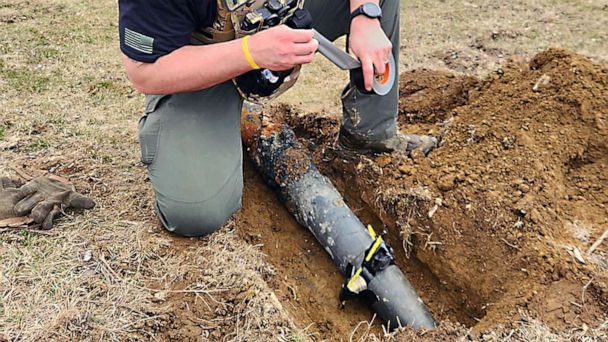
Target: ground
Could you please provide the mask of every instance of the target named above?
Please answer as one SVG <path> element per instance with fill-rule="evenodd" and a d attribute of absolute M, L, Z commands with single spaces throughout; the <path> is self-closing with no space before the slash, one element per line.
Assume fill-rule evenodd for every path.
<path fill-rule="evenodd" d="M 0 173 L 23 177 L 51 172 L 66 177 L 99 204 L 94 211 L 68 213 L 51 232 L 34 229 L 0 229 L 0 340 L 324 340 L 485 338 L 522 340 L 601 339 L 606 337 L 606 241 L 590 253 L 590 247 L 608 227 L 606 165 L 608 69 L 608 42 L 603 30 L 608 24 L 607 1 L 513 1 L 503 4 L 487 1 L 402 1 L 402 81 L 400 123 L 409 129 L 441 135 L 443 147 L 426 159 L 389 156 L 343 161 L 331 149 L 339 115 L 339 95 L 346 76 L 320 57 L 305 69 L 302 81 L 278 101 L 289 105 L 276 107 L 309 143 L 321 170 L 332 179 L 364 221 L 387 226 L 399 263 L 443 327 L 423 336 L 408 330 L 386 335 L 367 308 L 354 303 L 339 311 L 336 295 L 342 278 L 310 234 L 296 223 L 249 163 L 245 163 L 246 185 L 243 208 L 222 231 L 205 239 L 182 239 L 162 232 L 154 216 L 152 192 L 139 158 L 136 124 L 142 110 L 142 96 L 131 88 L 119 65 L 116 1 L 0 1 Z M 567 48 L 591 59 L 558 49 L 536 54 L 550 47 Z"/>

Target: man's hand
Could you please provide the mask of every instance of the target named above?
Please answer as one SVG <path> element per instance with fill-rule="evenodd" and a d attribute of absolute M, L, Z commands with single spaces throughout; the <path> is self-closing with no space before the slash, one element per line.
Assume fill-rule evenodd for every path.
<path fill-rule="evenodd" d="M 308 64 L 313 60 L 314 55 L 318 48 L 318 42 L 313 38 L 313 30 L 296 30 L 283 25 L 262 31 L 252 36 L 249 41 L 249 47 L 253 58 L 260 67 L 278 71 L 290 69 L 297 65 Z"/>
<path fill-rule="evenodd" d="M 385 68 L 392 50 L 392 44 L 382 29 L 378 19 L 372 19 L 361 15 L 354 18 L 351 23 L 351 28 L 349 42 L 349 47 L 350 53 L 357 57 L 361 62 L 363 71 L 365 87 L 368 91 L 372 91 L 374 74 L 380 75 L 385 72 Z"/>

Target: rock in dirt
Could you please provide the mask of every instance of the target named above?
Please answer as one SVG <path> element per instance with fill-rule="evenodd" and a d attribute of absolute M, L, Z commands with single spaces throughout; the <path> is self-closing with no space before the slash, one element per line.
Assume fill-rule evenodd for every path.
<path fill-rule="evenodd" d="M 163 291 L 159 291 L 154 294 L 153 299 L 154 302 L 159 303 L 165 302 L 167 297 L 167 292 Z"/>
<path fill-rule="evenodd" d="M 530 212 L 530 219 L 533 223 L 537 224 L 541 223 L 541 216 L 540 212 L 536 209 L 532 209 Z"/>
<path fill-rule="evenodd" d="M 410 165 L 404 164 L 403 164 L 399 166 L 398 169 L 401 173 L 408 176 L 416 173 L 416 168 Z"/>
<path fill-rule="evenodd" d="M 546 86 L 550 84 L 551 79 L 552 78 L 546 75 L 542 75 L 535 84 L 532 89 L 535 92 L 539 92 L 542 86 Z"/>
<path fill-rule="evenodd" d="M 440 178 L 437 184 L 438 189 L 445 192 L 452 190 L 456 187 L 456 179 L 457 179 L 456 175 L 447 175 L 441 178 Z"/>
<path fill-rule="evenodd" d="M 82 260 L 85 262 L 88 262 L 92 260 L 92 251 L 88 250 L 84 253 Z"/>
<path fill-rule="evenodd" d="M 392 159 L 391 157 L 386 155 L 379 156 L 381 157 L 376 158 L 376 164 L 381 168 L 383 168 L 392 163 Z"/>

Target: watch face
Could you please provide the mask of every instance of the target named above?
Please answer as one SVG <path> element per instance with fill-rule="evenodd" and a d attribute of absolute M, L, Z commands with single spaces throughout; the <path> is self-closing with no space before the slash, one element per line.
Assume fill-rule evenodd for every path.
<path fill-rule="evenodd" d="M 365 15 L 369 17 L 376 18 L 377 18 L 382 16 L 382 12 L 380 7 L 372 3 L 367 3 L 362 6 L 362 9 Z"/>

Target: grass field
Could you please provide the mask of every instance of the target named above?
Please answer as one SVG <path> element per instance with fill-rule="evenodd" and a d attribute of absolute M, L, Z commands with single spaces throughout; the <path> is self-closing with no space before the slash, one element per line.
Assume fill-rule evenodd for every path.
<path fill-rule="evenodd" d="M 153 210 L 153 198 L 144 167 L 140 164 L 136 122 L 142 113 L 143 97 L 132 89 L 122 71 L 118 42 L 116 1 L 68 0 L 0 0 L 0 173 L 16 176 L 16 169 L 32 175 L 53 172 L 70 178 L 78 188 L 97 200 L 97 209 L 61 219 L 52 232 L 0 228 L 0 340 L 179 340 L 198 335 L 203 340 L 234 340 L 273 339 L 296 341 L 315 338 L 285 310 L 266 281 L 275 273 L 258 247 L 239 238 L 234 222 L 217 234 L 205 239 L 176 239 L 160 231 Z M 608 0 L 572 1 L 439 1 L 402 1 L 402 68 L 450 69 L 462 73 L 482 75 L 496 71 L 510 57 L 527 57 L 549 46 L 569 48 L 600 61 L 608 61 Z M 279 101 L 299 106 L 305 112 L 325 111 L 329 115 L 339 114 L 339 94 L 347 76 L 318 56 L 314 65 L 305 67 L 302 81 Z M 204 314 L 189 316 L 191 332 L 166 333 L 190 309 L 186 306 L 209 308 Z M 247 308 L 229 301 L 233 292 L 250 294 Z"/>

